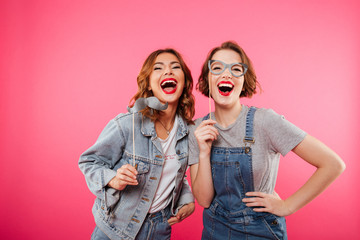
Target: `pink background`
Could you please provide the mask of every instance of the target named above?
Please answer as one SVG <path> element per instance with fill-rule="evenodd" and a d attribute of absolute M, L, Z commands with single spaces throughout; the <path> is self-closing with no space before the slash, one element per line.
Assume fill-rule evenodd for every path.
<path fill-rule="evenodd" d="M 1 199 L 0 235 L 2 239 L 89 239 L 95 225 L 91 212 L 94 196 L 88 191 L 84 178 L 77 165 L 79 155 L 93 143 L 107 122 L 120 112 L 125 112 L 129 101 L 137 89 L 136 77 L 145 58 L 153 50 L 165 47 L 174 47 L 182 53 L 196 81 L 206 55 L 211 48 L 226 40 L 237 40 L 253 61 L 264 92 L 242 102 L 260 107 L 272 108 L 303 129 L 323 141 L 337 152 L 347 164 L 347 170 L 322 195 L 295 214 L 287 217 L 289 239 L 356 239 L 360 233 L 359 177 L 359 132 L 360 48 L 360 5 L 358 1 L 343 0 L 305 1 L 238 1 L 205 1 L 187 0 L 183 1 L 91 0 L 42 0 L 2 0 L 0 4 L 0 168 Z M 285 198 L 295 191 L 312 173 L 315 169 L 290 153 L 281 163 L 276 191 Z M 173 228 L 173 239 L 200 239 L 202 227 L 202 208 L 198 206 L 193 215 Z M 196 117 L 203 116 L 208 110 L 206 98 L 196 92 Z"/>

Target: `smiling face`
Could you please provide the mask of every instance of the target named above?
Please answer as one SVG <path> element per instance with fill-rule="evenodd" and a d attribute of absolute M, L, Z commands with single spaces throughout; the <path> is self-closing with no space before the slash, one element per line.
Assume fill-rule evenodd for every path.
<path fill-rule="evenodd" d="M 212 98 L 214 99 L 215 105 L 228 108 L 234 107 L 236 105 L 240 105 L 239 97 L 243 88 L 244 80 L 244 76 L 236 77 L 232 74 L 227 67 L 222 73 L 217 75 L 209 72 L 209 78 Z M 226 64 L 241 63 L 241 59 L 240 55 L 236 52 L 232 50 L 227 49 L 223 49 L 216 52 L 213 56 L 211 60 L 217 60 L 222 62 Z M 241 66 L 238 70 L 235 64 L 234 66 L 233 73 L 237 71 L 241 71 Z M 216 72 L 217 66 L 212 67 Z"/>
<path fill-rule="evenodd" d="M 149 84 L 150 84 L 149 88 L 157 98 L 163 103 L 167 102 L 171 104 L 177 105 L 180 97 L 183 91 L 184 86 L 185 82 L 185 77 L 180 63 L 176 56 L 170 53 L 165 52 L 157 56 L 153 65 L 153 68 L 149 78 L 150 79 Z"/>

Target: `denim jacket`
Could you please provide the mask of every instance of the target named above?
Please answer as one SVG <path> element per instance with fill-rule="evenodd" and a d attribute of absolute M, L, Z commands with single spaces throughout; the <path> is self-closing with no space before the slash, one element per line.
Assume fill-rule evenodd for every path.
<path fill-rule="evenodd" d="M 116 176 L 116 170 L 126 164 L 132 164 L 134 155 L 133 150 L 133 143 L 132 126 L 133 116 L 129 113 L 124 114 L 120 114 L 109 122 L 100 135 L 95 144 L 83 153 L 80 157 L 79 166 L 84 175 L 88 186 L 91 192 L 97 196 L 92 210 L 97 226 L 108 236 L 113 239 L 134 239 L 139 231 L 151 205 L 160 180 L 164 161 L 161 144 L 156 134 L 154 124 L 149 118 L 145 117 L 140 113 L 135 113 L 134 117 L 135 133 L 135 163 L 138 173 L 137 177 L 138 185 L 134 186 L 128 185 L 124 190 L 120 191 L 107 186 L 110 180 Z M 175 179 L 175 187 L 172 194 L 171 211 L 174 216 L 183 205 L 194 201 L 189 185 L 185 177 L 188 161 L 188 129 L 186 124 L 183 119 L 179 116 L 179 125 L 176 135 L 176 153 L 180 162 Z"/>

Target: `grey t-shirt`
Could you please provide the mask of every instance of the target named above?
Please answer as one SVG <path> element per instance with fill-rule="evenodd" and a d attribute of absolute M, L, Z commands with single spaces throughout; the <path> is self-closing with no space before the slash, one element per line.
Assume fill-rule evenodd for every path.
<path fill-rule="evenodd" d="M 251 147 L 253 153 L 252 158 L 254 185 L 255 191 L 259 191 L 267 193 L 271 193 L 274 191 L 279 164 L 280 154 L 284 156 L 301 142 L 307 134 L 305 132 L 288 121 L 282 116 L 276 113 L 271 109 L 260 108 L 256 110 L 254 118 L 254 131 L 253 131 L 255 142 Z M 235 122 L 226 128 L 224 128 L 217 124 L 215 126 L 219 132 L 217 140 L 213 142 L 213 146 L 218 147 L 241 147 L 245 146 L 243 141 L 245 134 L 246 116 L 250 107 L 243 105 L 240 113 Z M 190 125 L 189 146 L 189 166 L 198 163 L 199 159 L 199 148 L 194 133 L 197 127 L 202 121 L 203 118 L 200 118 L 195 121 L 195 125 Z M 214 113 L 211 113 L 212 119 L 216 120 Z"/>

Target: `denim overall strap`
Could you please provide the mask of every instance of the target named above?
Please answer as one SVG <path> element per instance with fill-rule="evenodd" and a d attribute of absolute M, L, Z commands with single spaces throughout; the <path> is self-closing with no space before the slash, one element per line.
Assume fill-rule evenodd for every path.
<path fill-rule="evenodd" d="M 212 146 L 211 153 L 211 162 L 213 182 L 216 194 L 214 198 L 213 202 L 224 208 L 231 215 L 235 212 L 244 210 L 247 208 L 245 204 L 243 204 L 242 200 L 245 196 L 246 192 L 254 191 L 252 164 L 252 152 L 251 145 L 247 147 L 247 142 L 254 143 L 253 130 L 253 119 L 256 108 L 249 108 L 246 118 L 246 130 L 245 128 L 246 135 L 244 139 L 245 143 L 243 146 L 235 147 L 220 147 Z M 209 114 L 202 119 L 207 120 Z"/>
<path fill-rule="evenodd" d="M 244 142 L 244 151 L 245 153 L 248 157 L 250 164 L 249 162 L 249 167 L 248 171 L 241 171 L 243 176 L 246 177 L 245 192 L 249 192 L 254 191 L 253 173 L 252 168 L 252 152 L 251 145 L 255 143 L 255 139 L 253 135 L 253 125 L 255 112 L 258 108 L 251 106 L 253 107 L 250 107 L 246 116 L 246 122 Z M 251 144 L 249 145 L 251 146 L 247 146 L 247 143 Z"/>
<path fill-rule="evenodd" d="M 254 116 L 256 109 L 255 107 L 250 107 L 247 114 L 246 119 L 246 126 L 244 142 L 247 143 L 247 142 L 252 143 L 256 142 L 253 136 L 253 124 Z"/>
<path fill-rule="evenodd" d="M 209 119 L 211 113 L 207 114 L 206 116 L 204 116 L 202 121 Z"/>

